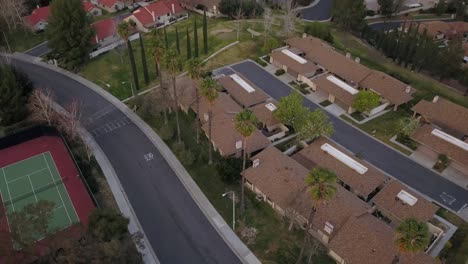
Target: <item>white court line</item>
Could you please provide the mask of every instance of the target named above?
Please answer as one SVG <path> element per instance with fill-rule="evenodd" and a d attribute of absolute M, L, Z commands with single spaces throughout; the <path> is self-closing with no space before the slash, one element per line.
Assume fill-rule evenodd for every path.
<path fill-rule="evenodd" d="M 5 218 L 6 218 L 8 228 L 11 233 L 11 230 L 9 222 L 7 215 Z M 1 168 L 3 176 L 5 175 L 4 170 L 3 172 L 3 168 Z M 3 202 L 3 196 L 0 191 L 0 196 L 2 199 Z M 11 200 L 11 195 L 10 197 L 10 202 Z M 6 184 L 7 186 L 8 189 L 8 184 Z M 5 207 L 5 211 L 6 213 L 6 209 Z M 14 206 L 13 209 L 14 211 Z M 9 190 L 8 191 L 9 193 Z"/>
<path fill-rule="evenodd" d="M 55 181 L 52 173 L 50 169 L 49 165 L 45 156 L 45 153 L 42 154 L 44 155 L 42 155 L 44 159 L 44 160 L 46 163 L 49 170 L 50 175 L 54 183 L 54 181 Z M 62 202 L 62 206 L 65 206 L 63 198 L 62 197 L 58 188 L 57 184 L 55 184 L 56 189 L 59 195 Z M 71 218 L 66 207 L 65 208 L 65 210 L 69 219 L 71 225 L 71 222 L 72 224 Z M 49 151 L 49 155 L 52 157 L 50 153 Z"/>
<path fill-rule="evenodd" d="M 15 179 L 8 182 L 6 183 L 9 184 L 18 180 L 22 179 L 26 177 L 30 177 L 29 176 L 42 171 L 47 170 L 47 168 L 44 168 L 33 172 L 29 174 L 27 174 Z"/>
<path fill-rule="evenodd" d="M 34 187 L 33 187 L 31 179 L 29 175 L 26 177 L 28 177 L 32 190 L 33 193 L 36 201 L 37 203 L 38 200 L 34 190 Z"/>
<path fill-rule="evenodd" d="M 12 204 L 13 211 L 15 211 L 15 208 L 12 200 L 10 191 L 8 185 L 8 183 L 6 184 L 8 193 L 10 200 L 11 206 Z M 5 175 L 4 170 L 2 167 L 2 173 L 5 180 L 5 182 L 7 182 L 6 177 L 6 173 Z"/>
<path fill-rule="evenodd" d="M 44 154 L 45 153 L 41 153 L 30 157 L 16 162 L 8 165 L 2 168 L 4 169 L 8 167 L 12 166 L 18 163 L 31 159 Z"/>
<path fill-rule="evenodd" d="M 73 204 L 73 202 L 70 196 L 69 195 L 68 190 L 67 190 L 65 185 L 62 180 L 62 182 L 63 186 L 68 197 L 73 209 L 78 220 L 80 221 L 80 219 Z M 57 168 L 56 163 L 55 165 L 55 161 L 49 151 L 49 155 L 51 156 L 52 160 L 52 161 L 54 164 L 55 168 Z M 59 177 L 61 177 L 60 173 L 59 172 Z M 72 222 L 70 225 L 73 224 Z"/>

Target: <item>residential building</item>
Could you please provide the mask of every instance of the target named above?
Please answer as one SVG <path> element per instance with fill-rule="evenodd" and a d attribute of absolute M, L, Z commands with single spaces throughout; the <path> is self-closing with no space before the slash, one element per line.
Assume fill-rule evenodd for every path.
<path fill-rule="evenodd" d="M 228 76 L 223 76 L 218 79 L 218 83 L 225 89 L 238 104 L 244 108 L 249 108 L 266 101 L 270 98 L 266 93 L 240 74 L 236 73 Z"/>
<path fill-rule="evenodd" d="M 101 8 L 107 11 L 107 12 L 114 13 L 122 10 L 127 7 L 126 6 L 125 1 L 121 0 L 95 0 L 97 1 L 96 4 Z"/>
<path fill-rule="evenodd" d="M 402 221 L 408 218 L 413 218 L 419 220 L 417 221 L 425 222 L 429 221 L 434 215 L 439 208 L 439 207 L 425 199 L 405 185 L 395 180 L 391 180 L 372 200 L 372 203 L 380 213 L 391 221 L 392 225 L 397 225 Z"/>
<path fill-rule="evenodd" d="M 382 187 L 389 178 L 370 164 L 365 161 L 360 159 L 348 151 L 332 142 L 331 140 L 322 137 L 317 139 L 300 151 L 292 156 L 296 160 L 306 168 L 311 169 L 318 166 L 328 169 L 336 173 L 340 183 L 347 189 L 354 193 L 365 201 L 370 200 Z"/>
<path fill-rule="evenodd" d="M 27 16 L 23 18 L 25 23 L 35 32 L 42 31 L 45 29 L 48 23 L 47 21 L 50 15 L 50 9 L 49 5 L 44 7 L 39 7 L 33 10 L 31 14 L 32 15 Z"/>
<path fill-rule="evenodd" d="M 139 31 L 144 32 L 149 32 L 152 28 L 156 28 L 166 26 L 179 20 L 187 17 L 188 15 L 187 11 L 185 10 L 177 0 L 157 0 L 159 1 L 152 2 L 146 5 L 143 5 L 139 8 L 132 12 L 132 15 L 124 19 L 129 22 L 131 20 L 136 23 L 136 27 Z"/>
<path fill-rule="evenodd" d="M 182 0 L 181 3 L 184 8 L 188 9 L 201 14 L 205 11 L 206 11 L 208 17 L 217 17 L 222 15 L 219 11 L 218 5 L 219 7 L 220 0 L 194 0 L 192 1 Z"/>
<path fill-rule="evenodd" d="M 97 45 L 99 49 L 100 48 L 101 48 L 119 41 L 120 39 L 116 29 L 116 22 L 111 18 L 107 18 L 102 20 L 101 20 L 92 24 L 96 34 L 92 40 L 92 43 Z"/>
<path fill-rule="evenodd" d="M 303 52 L 296 48 L 285 48 L 283 49 L 278 49 L 273 51 L 270 56 L 270 62 L 276 66 L 282 68 L 286 72 L 296 78 L 297 80 L 302 81 L 303 78 L 311 78 L 318 74 L 322 73 L 323 69 L 319 67 L 315 64 L 303 58 Z"/>
<path fill-rule="evenodd" d="M 84 1 L 83 3 L 83 7 L 86 13 L 90 16 L 101 16 L 102 14 L 102 10 L 97 6 L 91 2 L 87 1 Z"/>
<path fill-rule="evenodd" d="M 406 32 L 410 26 L 414 28 L 418 27 L 418 32 L 422 34 L 426 31 L 428 36 L 432 37 L 435 40 L 451 40 L 457 38 L 466 38 L 468 33 L 468 23 L 461 21 L 450 22 L 442 21 L 434 20 L 436 21 L 430 21 L 416 22 L 405 24 L 404 28 Z"/>
<path fill-rule="evenodd" d="M 274 141 L 281 138 L 285 136 L 289 129 L 285 126 L 274 116 L 274 112 L 277 108 L 278 103 L 274 99 L 270 98 L 264 102 L 256 105 L 250 108 L 250 109 L 258 120 L 261 126 L 263 134 L 267 136 L 270 141 Z"/>

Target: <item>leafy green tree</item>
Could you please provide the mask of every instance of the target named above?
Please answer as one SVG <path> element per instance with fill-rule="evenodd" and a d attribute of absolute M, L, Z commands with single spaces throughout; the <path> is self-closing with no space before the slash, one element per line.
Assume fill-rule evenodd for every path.
<path fill-rule="evenodd" d="M 298 258 L 296 264 L 302 263 L 303 254 L 307 241 L 310 237 L 309 230 L 311 229 L 313 216 L 316 210 L 316 205 L 327 202 L 335 197 L 337 189 L 336 188 L 336 179 L 337 177 L 335 173 L 329 170 L 324 168 L 316 167 L 306 176 L 305 182 L 312 200 L 312 207 L 307 218 L 307 226 L 304 231 L 304 240 L 302 244 L 301 250 Z"/>
<path fill-rule="evenodd" d="M 141 56 L 142 62 L 143 72 L 145 84 L 148 84 L 149 82 L 149 76 L 147 66 L 146 56 L 145 51 L 144 45 L 143 36 L 142 34 L 138 34 L 140 35 L 139 40 L 140 48 L 141 52 Z"/>
<path fill-rule="evenodd" d="M 448 46 L 438 53 L 438 55 L 434 61 L 433 65 L 431 72 L 435 75 L 439 76 L 440 80 L 455 76 L 459 71 L 461 67 L 461 58 L 463 58 L 463 50 L 461 46 L 461 41 L 453 40 L 449 42 Z"/>
<path fill-rule="evenodd" d="M 176 47 L 177 53 L 179 56 L 181 52 L 180 50 L 179 35 L 178 31 L 178 27 L 176 25 L 175 29 L 176 37 Z"/>
<path fill-rule="evenodd" d="M 198 35 L 197 20 L 195 17 L 194 26 L 194 56 L 196 59 L 199 55 L 199 51 L 198 38 Z"/>
<path fill-rule="evenodd" d="M 372 91 L 368 91 L 362 90 L 363 91 L 359 91 L 353 102 L 353 108 L 357 110 L 359 112 L 366 112 L 371 110 L 378 106 L 380 102 L 380 96 Z"/>
<path fill-rule="evenodd" d="M 70 70 L 76 71 L 89 60 L 89 53 L 92 49 L 91 39 L 94 33 L 90 24 L 90 20 L 83 9 L 81 0 L 54 0 L 50 6 L 50 15 L 46 32 L 48 40 L 48 45 L 53 51 L 54 56 L 63 67 Z"/>
<path fill-rule="evenodd" d="M 216 164 L 216 168 L 218 173 L 223 179 L 224 183 L 232 184 L 238 182 L 240 176 L 239 171 L 242 171 L 243 165 L 243 160 L 238 158 L 232 157 L 226 157 L 228 158 L 223 158 L 219 160 Z"/>
<path fill-rule="evenodd" d="M 230 18 L 234 18 L 236 15 L 239 9 L 243 9 L 242 10 L 243 13 L 246 18 L 252 18 L 256 16 L 262 15 L 264 11 L 263 7 L 259 3 L 255 1 L 241 0 L 221 0 L 218 7 L 220 12 L 230 17 Z"/>
<path fill-rule="evenodd" d="M 272 50 L 276 48 L 280 45 L 277 39 L 275 38 L 268 38 L 264 43 L 263 47 L 262 48 L 262 52 L 265 53 L 269 54 Z"/>
<path fill-rule="evenodd" d="M 130 30 L 130 26 L 129 23 L 124 21 L 125 22 L 120 23 L 117 28 L 117 31 L 120 37 L 126 42 L 127 46 L 128 53 L 131 66 L 132 73 L 135 90 L 139 90 L 139 84 L 137 71 L 132 47 L 131 42 L 129 39 Z M 135 94 L 135 91 L 132 91 L 133 94 Z"/>
<path fill-rule="evenodd" d="M 190 35 L 188 27 L 186 29 L 186 46 L 187 52 L 186 50 L 187 55 L 187 59 L 190 59 L 192 56 L 191 52 L 191 48 Z"/>
<path fill-rule="evenodd" d="M 393 13 L 393 6 L 394 0 L 379 0 L 377 1 L 380 7 L 380 12 L 383 16 L 390 17 Z"/>
<path fill-rule="evenodd" d="M 174 106 L 177 108 L 178 106 L 178 95 L 176 81 L 177 75 L 179 71 L 182 67 L 182 63 L 179 56 L 177 56 L 177 52 L 172 49 L 170 49 L 166 51 L 164 59 L 165 59 L 165 64 L 168 71 L 172 79 L 173 93 Z M 179 113 L 178 109 L 175 110 L 176 117 L 177 139 L 178 142 L 181 142 L 181 136 L 179 120 Z"/>
<path fill-rule="evenodd" d="M 287 96 L 280 99 L 277 109 L 274 111 L 274 115 L 285 125 L 291 127 L 297 131 L 301 127 L 305 120 L 309 111 L 309 110 L 302 105 L 303 101 L 303 97 L 296 92 L 294 92 Z"/>
<path fill-rule="evenodd" d="M 401 120 L 400 121 L 398 127 L 399 125 L 399 134 L 403 135 L 401 136 L 409 137 L 419 126 L 419 118 L 412 117 L 410 118 L 405 118 Z"/>
<path fill-rule="evenodd" d="M 0 125 L 5 126 L 11 125 L 22 120 L 27 117 L 28 113 L 26 106 L 33 88 L 32 82 L 29 79 L 24 73 L 18 71 L 10 65 L 0 63 Z"/>
<path fill-rule="evenodd" d="M 422 251 L 426 249 L 430 242 L 430 235 L 427 224 L 412 218 L 408 218 L 401 222 L 396 229 L 397 237 L 395 243 L 400 253 L 408 253 L 415 254 Z M 399 259 L 399 256 L 396 257 Z"/>
<path fill-rule="evenodd" d="M 207 23 L 208 25 L 207 19 L 206 10 L 204 10 L 203 23 L 203 34 L 204 50 L 204 54 L 208 54 L 208 32 Z"/>
<path fill-rule="evenodd" d="M 212 109 L 215 102 L 218 97 L 218 93 L 217 90 L 218 84 L 211 78 L 205 78 L 201 81 L 200 86 L 200 94 L 209 102 L 208 119 L 208 124 L 209 130 L 208 128 L 209 150 L 209 163 L 211 166 L 212 162 L 212 116 L 213 118 Z"/>
<path fill-rule="evenodd" d="M 439 0 L 439 1 L 435 8 L 435 13 L 439 16 L 440 16 L 444 13 L 445 13 L 447 6 L 446 1 L 444 0 Z"/>
<path fill-rule="evenodd" d="M 304 123 L 302 125 L 297 131 L 298 139 L 303 140 L 312 140 L 318 137 L 323 136 L 330 136 L 333 134 L 334 130 L 333 126 L 328 117 L 322 110 L 318 109 L 308 113 Z"/>
<path fill-rule="evenodd" d="M 124 217 L 118 212 L 114 210 L 110 209 L 99 209 L 94 211 L 89 215 L 88 231 L 91 235 L 103 241 L 119 240 L 123 238 L 127 233 L 127 228 L 129 221 L 128 219 Z"/>
<path fill-rule="evenodd" d="M 365 25 L 364 19 L 366 15 L 366 5 L 364 4 L 364 0 L 343 0 L 339 1 L 334 1 L 333 9 L 332 14 L 333 12 L 334 21 L 338 26 L 345 30 L 352 30 L 360 32 Z"/>
<path fill-rule="evenodd" d="M 326 41 L 330 43 L 333 43 L 333 37 L 331 33 L 330 27 L 328 24 L 317 22 L 314 22 L 307 24 L 304 29 L 304 32 L 308 34 Z"/>
<path fill-rule="evenodd" d="M 245 108 L 244 110 L 236 114 L 234 120 L 235 127 L 237 132 L 241 134 L 243 138 L 243 143 L 242 147 L 243 151 L 243 163 L 241 183 L 241 203 L 240 212 L 242 216 L 245 210 L 244 192 L 245 194 L 245 174 L 247 154 L 248 149 L 247 144 L 247 140 L 256 130 L 257 119 L 251 110 Z"/>
<path fill-rule="evenodd" d="M 184 142 L 177 142 L 172 145 L 172 150 L 180 162 L 185 166 L 191 166 L 195 160 L 195 157 L 192 152 L 188 149 L 186 149 Z"/>
<path fill-rule="evenodd" d="M 186 69 L 187 71 L 189 76 L 192 80 L 192 88 L 193 90 L 194 88 L 196 97 L 195 102 L 196 111 L 195 111 L 197 116 L 196 121 L 196 140 L 198 145 L 200 136 L 199 106 L 199 91 L 196 85 L 200 83 L 201 72 L 202 66 L 201 60 L 197 58 L 193 58 L 188 61 L 187 60 Z"/>

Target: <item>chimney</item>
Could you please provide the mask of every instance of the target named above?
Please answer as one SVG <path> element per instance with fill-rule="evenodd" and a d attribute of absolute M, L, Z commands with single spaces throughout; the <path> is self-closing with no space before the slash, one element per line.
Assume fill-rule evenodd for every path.
<path fill-rule="evenodd" d="M 260 159 L 255 159 L 253 162 L 253 168 L 255 168 L 259 166 L 260 164 Z"/>
<path fill-rule="evenodd" d="M 38 10 L 40 7 L 39 5 L 36 6 Z"/>
<path fill-rule="evenodd" d="M 173 2 L 172 5 L 172 13 L 175 14 L 175 6 Z"/>
<path fill-rule="evenodd" d="M 410 93 L 411 91 L 411 86 L 407 86 L 405 90 L 406 93 Z"/>
<path fill-rule="evenodd" d="M 438 101 L 439 97 L 440 96 L 436 96 L 434 97 L 432 102 L 435 103 Z"/>
<path fill-rule="evenodd" d="M 154 11 L 151 11 L 151 13 L 153 21 L 154 23 L 156 21 L 155 16 L 155 15 Z"/>
<path fill-rule="evenodd" d="M 350 53 L 346 53 L 346 57 L 347 59 L 351 59 L 351 54 Z"/>
<path fill-rule="evenodd" d="M 358 57 L 356 57 L 355 60 L 356 63 L 360 63 L 360 58 Z"/>
<path fill-rule="evenodd" d="M 307 38 L 307 33 L 303 33 L 302 36 L 302 38 Z"/>
<path fill-rule="evenodd" d="M 95 37 L 96 43 L 97 44 L 99 44 L 99 39 L 97 33 Z"/>

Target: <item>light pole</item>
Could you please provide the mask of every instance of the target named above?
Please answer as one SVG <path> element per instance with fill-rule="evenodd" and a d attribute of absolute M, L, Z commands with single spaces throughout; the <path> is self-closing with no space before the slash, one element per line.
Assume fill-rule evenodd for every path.
<path fill-rule="evenodd" d="M 232 193 L 232 198 L 233 206 L 232 204 L 233 209 L 233 213 L 232 228 L 234 232 L 235 228 L 235 192 L 233 191 L 229 191 L 223 194 L 222 195 L 224 198 L 227 194 Z"/>
<path fill-rule="evenodd" d="M 133 99 L 135 96 L 135 94 L 132 83 L 131 81 L 129 82 L 130 84 L 132 95 Z M 124 84 L 128 82 L 124 81 L 121 83 Z"/>

